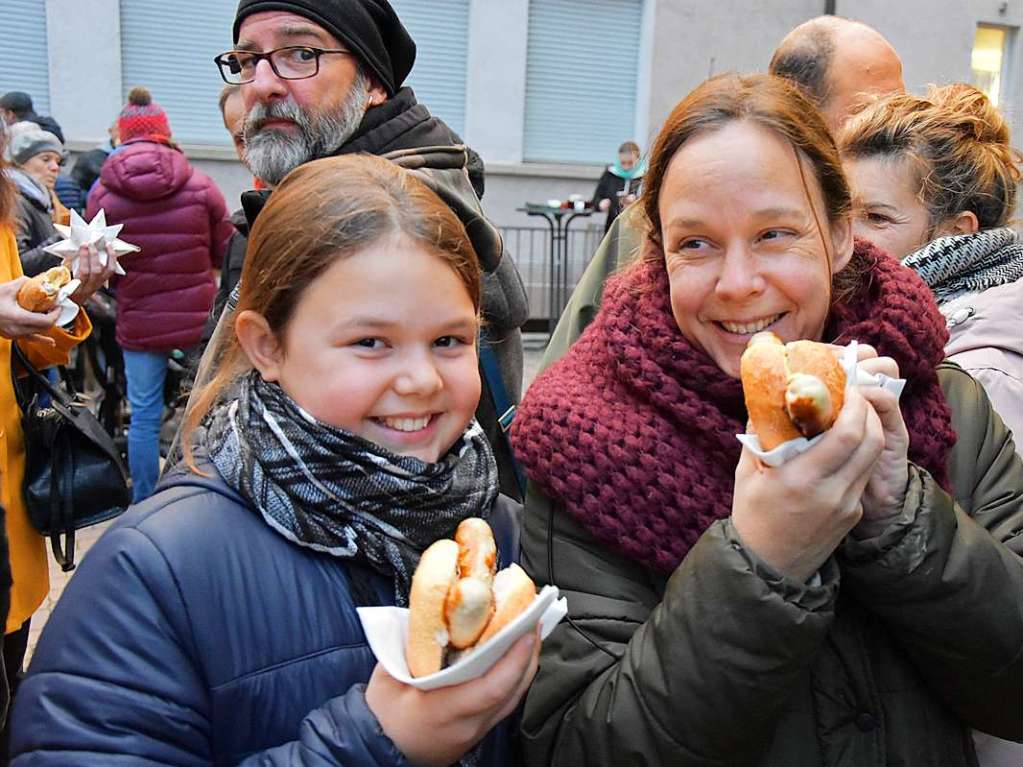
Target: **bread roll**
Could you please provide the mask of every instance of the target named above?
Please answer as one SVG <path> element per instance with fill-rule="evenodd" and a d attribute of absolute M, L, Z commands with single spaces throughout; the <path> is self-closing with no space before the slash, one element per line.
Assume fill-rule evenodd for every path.
<path fill-rule="evenodd" d="M 844 403 L 845 373 L 832 349 L 828 345 L 811 341 L 796 341 L 785 344 L 772 332 L 762 332 L 752 337 L 740 360 L 740 372 L 748 414 L 761 445 L 766 450 L 771 450 L 783 443 L 801 436 L 811 438 L 831 427 Z"/>
<path fill-rule="evenodd" d="M 445 618 L 445 608 L 448 592 L 456 580 L 459 550 L 456 542 L 449 539 L 441 539 L 432 544 L 423 554 L 413 577 L 409 600 L 409 613 L 406 655 L 410 672 L 414 678 L 441 670 L 449 640 L 449 635 Z"/>
<path fill-rule="evenodd" d="M 50 269 L 30 279 L 23 283 L 17 295 L 17 300 L 20 306 L 31 312 L 46 313 L 53 309 L 56 304 L 59 290 L 71 281 L 71 274 L 66 266 L 61 265 Z"/>

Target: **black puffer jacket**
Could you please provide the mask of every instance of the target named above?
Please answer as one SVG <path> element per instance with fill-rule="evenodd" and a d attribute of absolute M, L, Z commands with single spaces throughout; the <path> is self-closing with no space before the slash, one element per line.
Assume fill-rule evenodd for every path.
<path fill-rule="evenodd" d="M 926 472 L 912 468 L 904 513 L 878 539 L 846 540 L 824 568 L 820 585 L 801 585 L 773 574 L 744 549 L 728 519 L 712 524 L 668 579 L 608 551 L 566 513 L 557 513 L 546 498 L 530 493 L 523 529 L 523 566 L 540 582 L 555 582 L 566 596 L 575 626 L 563 622 L 543 644 L 540 670 L 527 699 L 523 727 L 529 765 L 667 765 L 699 767 L 977 767 L 969 727 L 1023 741 L 1023 467 L 1011 437 L 976 381 L 947 362 L 938 369 L 959 439 L 948 460 L 956 498 L 949 497 Z"/>

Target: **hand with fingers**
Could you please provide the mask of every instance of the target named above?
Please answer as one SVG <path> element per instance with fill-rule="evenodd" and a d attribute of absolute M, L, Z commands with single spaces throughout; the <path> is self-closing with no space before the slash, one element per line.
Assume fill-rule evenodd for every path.
<path fill-rule="evenodd" d="M 53 327 L 60 314 L 60 308 L 56 307 L 45 313 L 29 312 L 17 302 L 17 296 L 21 286 L 29 279 L 24 276 L 0 285 L 0 336 L 10 339 L 28 338 L 52 346 L 55 342 L 47 336 L 39 335 Z"/>
<path fill-rule="evenodd" d="M 515 710 L 536 674 L 540 648 L 539 627 L 533 633 L 522 638 L 483 676 L 459 685 L 423 691 L 398 682 L 377 664 L 366 690 L 367 703 L 385 732 L 411 763 L 427 765 L 450 765 L 473 748 L 495 726 Z"/>
<path fill-rule="evenodd" d="M 94 245 L 83 245 L 77 253 L 77 269 L 74 275 L 81 283 L 78 289 L 70 297 L 76 303 L 83 305 L 97 291 L 107 283 L 110 278 L 116 273 L 117 262 L 115 257 L 107 252 L 106 263 L 104 267 L 98 248 Z"/>
<path fill-rule="evenodd" d="M 860 392 L 878 416 L 883 430 L 884 446 L 865 489 L 862 500 L 863 520 L 853 533 L 860 537 L 870 537 L 881 530 L 889 520 L 899 514 L 904 504 L 909 476 L 909 463 L 908 458 L 909 438 L 908 431 L 902 416 L 898 398 L 890 392 L 874 387 L 861 387 Z M 891 378 L 900 378 L 900 372 L 896 361 L 889 357 L 879 357 L 873 347 L 861 345 L 858 351 L 859 368 L 871 374 L 883 374 Z"/>
<path fill-rule="evenodd" d="M 765 467 L 744 447 L 737 467 L 731 519 L 743 545 L 778 571 L 800 582 L 806 581 L 816 572 L 859 521 L 863 513 L 862 499 L 885 448 L 885 430 L 875 409 L 857 388 L 852 388 L 833 427 L 811 449 L 778 467 Z"/>

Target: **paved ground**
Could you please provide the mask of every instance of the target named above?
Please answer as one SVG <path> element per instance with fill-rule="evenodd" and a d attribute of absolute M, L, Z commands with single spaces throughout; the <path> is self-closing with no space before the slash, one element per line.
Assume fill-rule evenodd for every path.
<path fill-rule="evenodd" d="M 33 616 L 30 634 L 28 656 L 30 658 L 42 630 L 54 605 L 61 596 L 65 587 L 75 572 L 63 573 L 53 560 L 51 552 L 50 561 L 50 593 L 37 613 Z M 545 337 L 540 335 L 526 337 L 524 344 L 525 349 L 524 360 L 524 388 L 531 382 L 538 369 L 542 356 Z M 80 531 L 76 539 L 76 561 L 80 561 L 94 543 L 111 523 L 106 523 Z"/>

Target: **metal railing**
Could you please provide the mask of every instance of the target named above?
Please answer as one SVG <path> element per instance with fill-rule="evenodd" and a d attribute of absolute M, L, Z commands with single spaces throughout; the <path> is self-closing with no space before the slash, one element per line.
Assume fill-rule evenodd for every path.
<path fill-rule="evenodd" d="M 546 330 L 549 323 L 556 322 L 558 317 L 550 317 L 552 302 L 552 289 L 559 287 L 551 285 L 551 230 L 547 227 L 508 226 L 498 227 L 504 240 L 506 251 L 514 261 L 525 286 L 530 306 L 530 321 L 528 327 L 538 330 Z M 584 270 L 599 246 L 603 236 L 603 220 L 599 222 L 587 222 L 585 226 L 569 229 L 567 235 L 567 254 L 565 267 L 561 272 L 560 296 L 568 297 L 581 277 Z"/>

